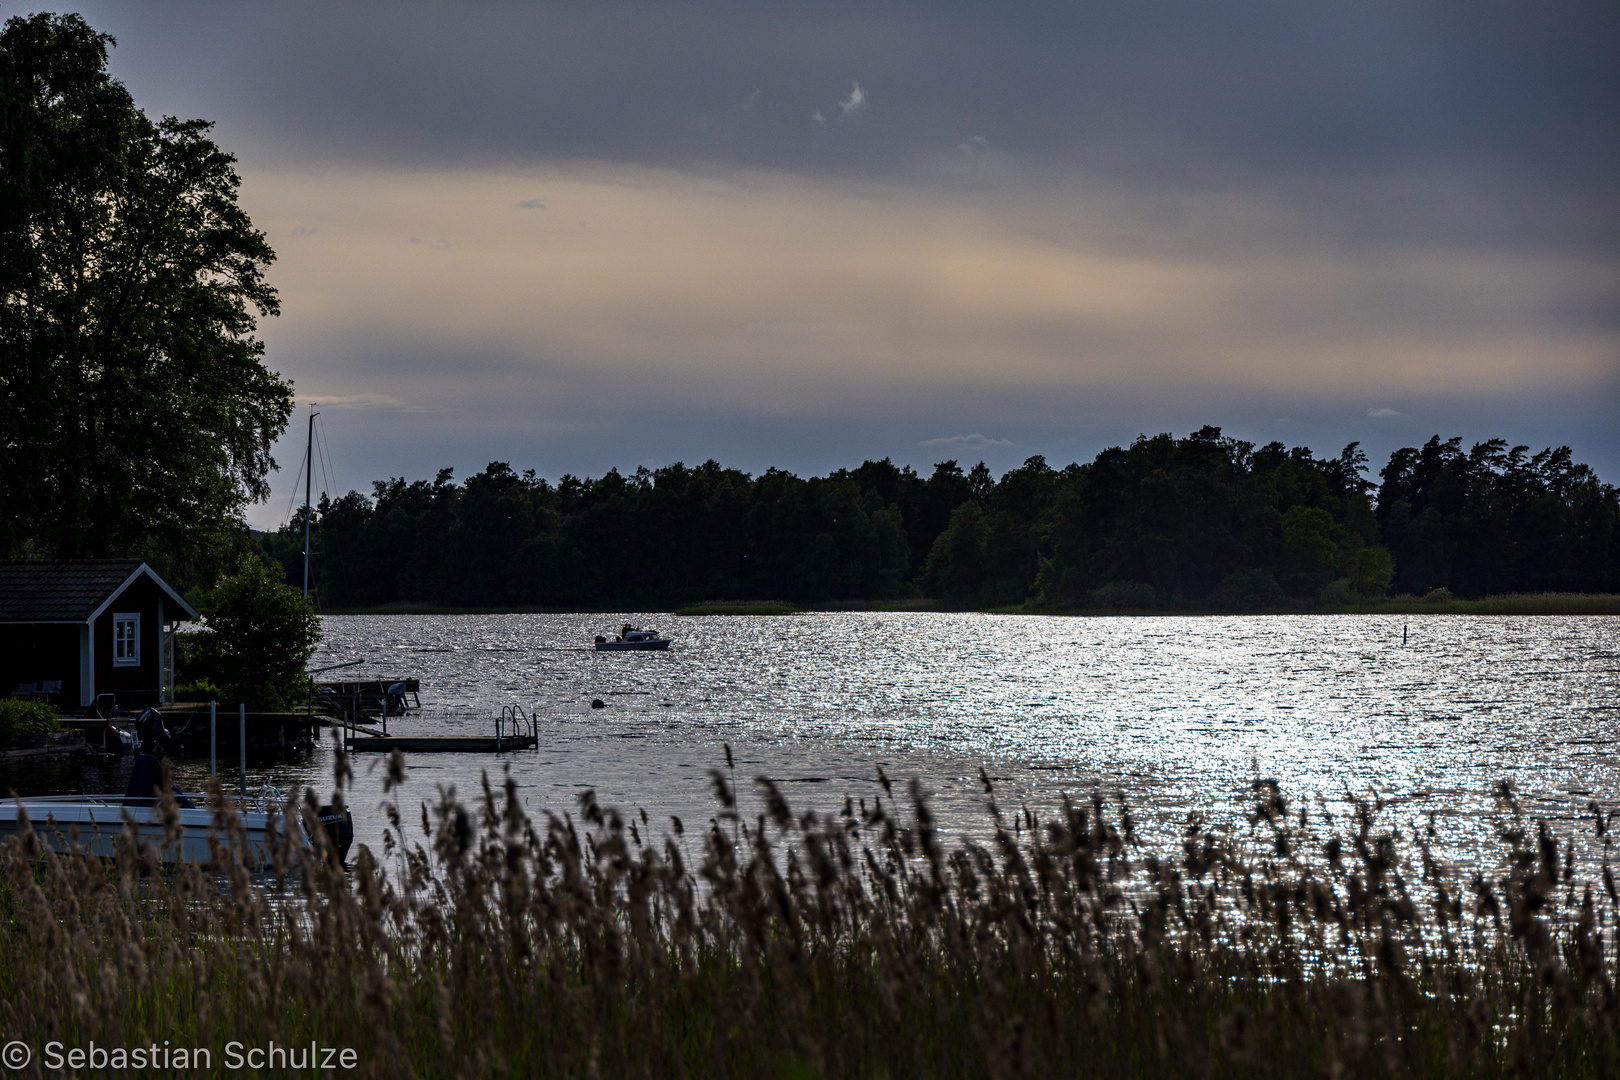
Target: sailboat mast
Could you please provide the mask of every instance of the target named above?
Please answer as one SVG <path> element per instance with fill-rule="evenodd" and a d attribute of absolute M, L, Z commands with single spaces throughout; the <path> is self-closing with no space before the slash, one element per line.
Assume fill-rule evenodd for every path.
<path fill-rule="evenodd" d="M 304 557 L 303 595 L 306 599 L 309 593 L 310 577 L 311 527 L 311 493 L 313 462 L 312 452 L 313 448 L 313 421 L 319 413 L 312 411 L 309 420 L 309 431 L 306 452 L 305 472 L 306 480 Z"/>

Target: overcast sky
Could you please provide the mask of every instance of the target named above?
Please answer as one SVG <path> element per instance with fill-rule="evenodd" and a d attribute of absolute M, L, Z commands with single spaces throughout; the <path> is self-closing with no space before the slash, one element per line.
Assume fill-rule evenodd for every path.
<path fill-rule="evenodd" d="M 262 326 L 271 365 L 294 380 L 301 403 L 319 402 L 336 491 L 454 466 L 458 478 L 499 459 L 549 478 L 712 458 L 755 472 L 774 464 L 806 475 L 886 456 L 924 471 L 947 457 L 1003 470 L 1039 453 L 1058 466 L 1142 434 L 1216 424 L 1243 438 L 1307 445 L 1326 455 L 1359 438 L 1375 459 L 1434 434 L 1570 445 L 1612 483 L 1620 474 L 1620 4 L 1601 3 L 678 4 L 146 3 L 77 7 L 118 41 L 111 66 L 149 113 L 213 119 L 217 142 L 240 158 L 243 204 L 274 246 L 283 314 Z M 279 447 L 278 499 L 251 515 L 262 526 L 284 519 L 302 449 L 302 418 Z"/>

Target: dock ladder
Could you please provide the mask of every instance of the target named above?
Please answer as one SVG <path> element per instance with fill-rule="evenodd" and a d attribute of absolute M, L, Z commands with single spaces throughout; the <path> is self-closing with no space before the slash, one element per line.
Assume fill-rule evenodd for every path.
<path fill-rule="evenodd" d="M 515 704 L 503 707 L 501 715 L 497 720 L 496 743 L 496 753 L 503 752 L 503 743 L 517 740 L 526 735 L 537 753 L 539 748 L 538 733 L 538 712 L 525 713 L 521 706 Z M 519 740 L 517 749 L 524 748 Z"/>

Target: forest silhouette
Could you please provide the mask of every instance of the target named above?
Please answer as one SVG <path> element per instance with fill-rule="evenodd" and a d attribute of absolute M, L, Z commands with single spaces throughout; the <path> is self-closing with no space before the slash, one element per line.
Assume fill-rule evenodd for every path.
<path fill-rule="evenodd" d="M 1461 598 L 1518 592 L 1620 592 L 1620 494 L 1562 447 L 1534 453 L 1496 438 L 1463 450 L 1459 437 L 1395 451 L 1374 481 L 1357 443 L 1325 459 L 1275 441 L 1259 447 L 1207 426 L 1181 439 L 1165 433 L 1101 451 L 1092 462 L 1055 469 L 1038 455 L 995 479 L 982 462 L 965 471 L 956 460 L 937 463 L 928 477 L 885 459 L 807 479 L 773 468 L 755 477 L 712 461 L 582 479 L 566 474 L 556 484 L 498 461 L 458 484 L 446 468 L 431 481 L 382 480 L 370 492 L 322 498 L 312 512 L 315 587 L 327 609 L 422 605 L 483 608 L 662 609 L 708 601 L 769 598 L 805 604 L 926 597 L 961 609 L 1030 604 L 1056 609 L 1239 610 L 1366 602 L 1394 593 L 1420 596 L 1442 588 Z M 303 509 L 281 531 L 258 535 L 261 550 L 302 578 Z"/>

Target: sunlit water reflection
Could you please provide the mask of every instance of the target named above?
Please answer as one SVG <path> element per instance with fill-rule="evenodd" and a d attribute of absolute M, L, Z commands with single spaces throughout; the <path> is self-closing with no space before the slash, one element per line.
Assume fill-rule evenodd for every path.
<path fill-rule="evenodd" d="M 1049 812 L 1064 796 L 1124 793 L 1148 828 L 1167 838 L 1194 810 L 1218 818 L 1238 810 L 1254 779 L 1274 777 L 1289 796 L 1342 813 L 1345 795 L 1375 793 L 1392 805 L 1392 821 L 1412 830 L 1432 828 L 1450 857 L 1466 863 L 1488 838 L 1493 784 L 1513 780 L 1531 812 L 1573 830 L 1589 801 L 1619 807 L 1620 619 L 1597 617 L 1376 616 L 1069 618 L 943 614 L 832 613 L 770 618 L 629 615 L 329 616 L 317 665 L 361 658 L 358 676 L 420 677 L 424 710 L 389 725 L 403 734 L 490 734 L 502 706 L 517 703 L 541 715 L 539 752 L 506 755 L 416 754 L 401 799 L 408 821 L 439 784 L 473 796 L 486 769 L 495 783 L 508 767 L 532 813 L 574 811 L 579 792 L 592 787 L 601 802 L 704 826 L 717 811 L 707 770 L 725 764 L 722 743 L 731 743 L 749 817 L 761 809 L 749 783 L 756 774 L 776 779 L 797 810 L 837 811 L 846 799 L 874 798 L 879 765 L 895 780 L 920 779 L 947 831 L 980 831 L 985 822 L 981 767 L 992 777 L 1000 806 Z M 377 846 L 383 825 L 381 765 L 360 754 L 353 795 L 359 841 Z M 588 642 L 624 621 L 661 628 L 675 639 L 668 653 L 596 653 Z M 331 790 L 329 751 L 274 772 L 278 783 Z"/>

